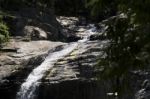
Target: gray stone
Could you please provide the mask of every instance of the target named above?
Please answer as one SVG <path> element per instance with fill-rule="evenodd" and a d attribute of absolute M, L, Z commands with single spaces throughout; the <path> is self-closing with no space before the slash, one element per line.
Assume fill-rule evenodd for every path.
<path fill-rule="evenodd" d="M 37 27 L 31 26 L 25 26 L 24 31 L 23 29 L 24 34 L 30 38 L 32 39 L 30 40 L 47 40 L 48 38 L 48 37 L 47 33 L 43 30 Z"/>
<path fill-rule="evenodd" d="M 142 85 L 142 89 L 141 89 L 136 93 L 135 98 L 136 99 L 150 99 L 150 83 L 148 79 L 147 79 L 143 81 Z"/>

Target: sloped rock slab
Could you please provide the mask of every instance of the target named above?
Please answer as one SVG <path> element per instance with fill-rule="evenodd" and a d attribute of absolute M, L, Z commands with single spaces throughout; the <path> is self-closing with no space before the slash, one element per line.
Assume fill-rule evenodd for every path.
<path fill-rule="evenodd" d="M 0 99 L 15 99 L 16 93 L 17 92 L 19 88 L 21 83 L 24 82 L 25 79 L 32 69 L 41 64 L 45 58 L 48 54 L 49 50 L 55 51 L 55 47 L 57 46 L 64 45 L 64 43 L 59 42 L 41 41 L 37 41 L 25 42 L 13 39 L 6 45 L 8 46 L 3 47 L 3 48 L 0 53 L 0 90 L 1 96 L 0 94 Z M 10 51 L 14 49 L 17 51 Z M 9 49 L 11 50 L 8 50 Z"/>

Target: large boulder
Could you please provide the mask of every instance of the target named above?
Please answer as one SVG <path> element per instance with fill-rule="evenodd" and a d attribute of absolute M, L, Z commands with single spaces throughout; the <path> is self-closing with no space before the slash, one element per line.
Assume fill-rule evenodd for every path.
<path fill-rule="evenodd" d="M 30 37 L 32 41 L 33 40 L 47 40 L 48 38 L 48 37 L 47 33 L 43 30 L 37 27 L 31 26 L 25 26 L 24 31 L 23 29 L 23 33 Z"/>

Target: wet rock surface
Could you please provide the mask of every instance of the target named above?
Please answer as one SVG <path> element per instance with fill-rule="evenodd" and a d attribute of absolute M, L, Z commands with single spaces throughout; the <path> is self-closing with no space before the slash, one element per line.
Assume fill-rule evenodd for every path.
<path fill-rule="evenodd" d="M 63 45 L 65 44 L 60 42 L 42 41 L 35 41 L 25 42 L 21 40 L 19 41 L 18 37 L 17 39 L 14 39 L 14 38 L 6 45 L 8 46 L 3 47 L 0 52 L 0 93 L 4 95 L 1 95 L 0 98 L 3 99 L 15 99 L 16 93 L 17 92 L 20 85 L 24 81 L 26 77 L 31 71 L 34 68 L 42 63 L 47 55 L 48 55 L 48 51 L 54 49 L 56 46 Z"/>
<path fill-rule="evenodd" d="M 99 57 L 103 57 L 102 49 L 107 46 L 108 42 L 107 40 L 99 40 L 101 39 L 97 40 L 89 41 L 83 43 L 77 42 L 79 43 L 77 47 L 68 55 L 64 58 L 57 61 L 54 65 L 54 67 L 47 71 L 47 72 L 45 76 L 42 80 L 40 87 L 38 88 L 39 92 L 38 91 L 39 94 L 38 99 L 50 99 L 48 98 L 57 99 L 97 99 L 101 98 L 102 99 L 106 99 L 105 91 L 101 91 L 104 90 L 104 87 L 100 86 L 99 85 L 97 82 L 97 77 L 96 79 L 97 72 L 95 68 L 95 66 Z M 74 29 L 76 31 L 76 35 L 77 35 L 81 37 L 84 37 L 84 35 L 87 35 L 89 31 L 86 31 L 91 27 L 87 26 L 78 26 L 74 27 Z M 70 25 L 68 25 L 66 26 L 70 28 Z M 47 90 L 43 92 L 42 91 L 42 90 Z M 66 22 L 65 25 L 67 24 Z"/>
<path fill-rule="evenodd" d="M 39 99 L 47 99 L 51 98 L 56 99 L 99 99 L 100 97 L 103 99 L 105 99 L 101 97 L 105 97 L 104 92 L 99 92 L 103 90 L 102 86 L 100 89 L 96 87 L 100 87 L 97 82 L 96 79 L 96 72 L 94 68 L 95 65 L 99 56 L 103 54 L 101 52 L 100 54 L 101 47 L 96 47 L 102 44 L 106 45 L 104 44 L 107 42 L 101 42 L 101 44 L 98 43 L 98 41 L 93 41 L 95 42 L 89 41 L 83 45 L 79 45 L 75 50 L 63 59 L 59 60 L 54 66 L 54 68 L 50 69 L 47 73 L 47 74 L 42 81 L 43 81 L 39 89 Z M 46 90 L 44 93 L 40 91 L 42 90 Z"/>
<path fill-rule="evenodd" d="M 93 78 L 95 74 L 94 73 L 94 66 L 96 63 L 97 59 L 102 53 L 100 52 L 101 48 L 99 43 L 97 42 L 99 41 L 93 41 L 95 42 L 90 41 L 84 45 L 79 45 L 73 52 L 68 55 L 63 59 L 59 60 L 52 69 L 53 70 L 50 70 L 48 74 L 45 78 L 45 80 L 52 82 L 54 81 L 52 80 L 59 82 L 62 80 L 68 80 L 84 78 L 85 79 L 95 79 Z M 104 44 L 107 42 L 100 42 Z"/>
<path fill-rule="evenodd" d="M 35 41 L 27 42 L 21 41 L 19 42 L 14 39 L 13 38 L 11 42 L 6 45 L 8 46 L 3 47 L 1 50 L 0 55 L 1 53 L 0 60 L 1 58 L 0 64 L 2 65 L 0 65 L 2 72 L 0 72 L 0 75 L 3 75 L 1 76 L 0 77 L 1 78 L 5 77 L 4 73 L 5 74 L 6 73 L 6 76 L 11 72 L 6 72 L 11 70 L 11 68 L 13 73 L 14 69 L 13 68 L 19 69 L 17 68 L 23 68 L 23 66 L 18 66 L 21 65 L 30 65 L 28 64 L 32 65 L 36 63 L 36 65 L 39 65 L 44 59 L 48 53 L 49 50 L 55 48 L 57 46 L 65 44 L 60 42 L 43 41 Z M 4 68 L 8 66 L 4 66 L 6 65 L 10 65 L 10 69 L 5 69 L 8 71 L 5 71 L 2 70 L 3 66 Z M 14 50 L 15 51 L 10 51 L 10 50 Z M 43 56 L 43 60 L 42 58 Z M 9 68 L 9 66 L 7 67 Z M 12 64 L 12 67 L 11 66 Z"/>
<path fill-rule="evenodd" d="M 61 46 L 65 44 L 66 43 L 58 42 L 53 42 L 39 39 L 43 39 L 43 33 L 44 35 L 44 39 L 47 39 L 46 34 L 46 32 L 40 28 L 36 26 L 31 25 L 29 26 L 25 26 L 23 34 L 20 36 L 16 36 L 19 35 L 21 34 L 15 34 L 14 33 L 15 37 L 12 37 L 12 38 L 7 45 L 3 46 L 0 51 L 0 93 L 4 95 L 1 95 L 0 98 L 3 99 L 15 99 L 17 91 L 18 91 L 21 84 L 32 70 L 43 62 L 48 53 L 51 53 L 55 51 L 61 50 L 62 48 Z M 81 38 L 79 37 L 77 37 L 73 34 L 72 36 L 68 36 L 68 38 L 71 37 L 71 40 L 69 41 L 75 41 Z M 39 34 L 35 36 L 35 34 L 33 36 L 32 33 L 34 33 Z M 9 18 L 6 17 L 7 22 L 9 20 L 10 22 Z M 34 41 L 32 41 L 32 37 L 34 37 Z M 14 21 L 13 19 L 10 21 Z"/>
<path fill-rule="evenodd" d="M 108 42 L 104 35 L 103 36 L 103 31 L 99 30 L 100 33 L 91 35 L 88 39 L 91 39 L 87 42 L 78 44 L 78 47 L 75 49 L 68 55 L 64 58 L 59 60 L 55 63 L 53 68 L 52 68 L 46 72 L 45 76 L 40 83 L 40 86 L 37 91 L 38 99 L 50 99 L 48 98 L 55 99 L 117 99 L 114 93 L 111 93 L 112 90 L 111 81 L 97 82 L 97 73 L 98 71 L 95 66 L 99 57 L 104 57 L 103 49 L 107 46 Z M 7 46 L 3 47 L 0 52 L 0 92 L 1 94 L 0 99 L 15 99 L 18 90 L 20 86 L 25 80 L 25 79 L 33 69 L 42 63 L 47 55 L 55 51 L 60 51 L 65 43 L 59 42 L 55 42 L 40 40 L 38 39 L 47 39 L 46 32 L 45 30 L 35 26 L 27 25 L 24 32 L 29 33 L 30 36 L 33 32 L 33 40 L 37 41 L 30 41 L 30 38 L 14 37 L 16 38 L 11 39 L 10 43 L 7 44 Z M 149 99 L 150 95 L 149 86 L 149 81 L 150 77 L 149 71 L 136 71 L 131 73 L 130 85 L 133 90 L 132 92 L 128 92 L 124 93 L 124 97 L 120 99 Z M 78 19 L 73 17 L 69 18 L 63 17 L 59 17 L 59 21 L 64 29 L 64 34 L 68 38 L 70 38 L 69 42 L 78 40 L 84 37 L 89 31 L 85 31 L 91 27 L 89 26 L 79 26 L 75 25 L 78 21 Z M 110 91 L 111 96 L 106 95 Z M 70 35 L 66 33 L 70 31 Z"/>

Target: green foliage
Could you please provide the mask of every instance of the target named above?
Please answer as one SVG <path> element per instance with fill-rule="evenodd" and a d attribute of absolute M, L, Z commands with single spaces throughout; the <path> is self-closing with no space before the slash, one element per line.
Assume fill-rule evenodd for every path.
<path fill-rule="evenodd" d="M 144 57 L 143 55 L 142 57 L 142 53 L 149 55 L 149 51 L 148 50 L 150 46 L 149 45 L 150 41 L 149 39 L 150 35 L 149 30 L 150 32 L 149 25 L 149 19 L 147 16 L 147 15 L 149 12 L 146 13 L 146 8 L 148 11 L 148 6 L 145 7 L 145 3 L 140 2 L 136 2 L 135 6 L 133 6 L 132 2 L 126 2 L 122 0 L 122 4 L 121 2 L 118 6 L 122 6 L 122 9 L 118 11 L 124 11 L 124 15 L 121 15 L 124 17 L 117 17 L 112 20 L 107 24 L 109 27 L 107 31 L 107 37 L 110 41 L 110 45 L 106 50 L 107 55 L 106 60 L 103 60 L 105 65 L 111 68 L 116 68 L 113 70 L 118 70 L 121 72 L 112 73 L 115 75 L 119 76 L 126 72 L 129 70 L 134 69 L 134 67 L 139 67 L 144 66 L 150 64 L 145 64 L 146 61 L 148 61 L 148 55 L 146 60 Z M 132 9 L 128 8 L 132 3 Z M 146 19 L 141 18 L 145 15 Z M 140 6 L 141 6 L 141 8 L 137 8 Z M 100 0 L 98 1 L 102 1 L 104 0 Z M 123 6 L 124 4 L 124 8 Z"/>
<path fill-rule="evenodd" d="M 150 11 L 149 9 L 150 5 L 150 1 L 148 0 L 119 0 L 112 0 L 114 1 L 106 0 L 90 0 L 91 5 L 93 9 L 97 8 L 97 12 L 95 9 L 93 13 L 98 13 L 99 10 L 104 9 L 111 8 L 109 9 L 113 9 L 116 7 L 111 7 L 111 3 L 112 4 L 116 5 L 117 9 L 116 11 L 119 15 L 112 19 L 113 20 L 108 20 L 107 24 L 108 28 L 106 32 L 108 38 L 110 42 L 110 45 L 103 51 L 105 52 L 107 56 L 99 59 L 99 63 L 98 64 L 99 68 L 103 68 L 103 70 L 99 77 L 102 79 L 106 79 L 113 80 L 115 86 L 114 90 L 120 93 L 118 94 L 121 95 L 121 91 L 125 91 L 124 82 L 128 82 L 129 81 L 131 76 L 130 75 L 131 71 L 141 69 L 146 69 L 150 64 L 150 13 L 149 15 Z M 99 3 L 101 4 L 96 4 Z M 112 11 L 114 10 L 109 10 Z M 120 14 L 123 13 L 122 15 Z"/>
<path fill-rule="evenodd" d="M 7 26 L 4 22 L 2 22 L 1 18 L 0 20 L 0 44 L 1 44 L 8 41 L 9 39 L 9 30 Z"/>
<path fill-rule="evenodd" d="M 132 18 L 130 17 L 126 18 L 116 18 L 113 20 L 111 20 L 111 23 L 107 24 L 109 27 L 107 31 L 107 37 L 110 41 L 110 45 L 105 51 L 107 55 L 108 56 L 100 60 L 99 64 L 103 66 L 105 66 L 105 72 L 107 73 L 102 74 L 107 78 L 109 78 L 111 76 L 121 76 L 132 70 L 139 68 L 144 68 L 144 67 L 149 65 L 150 64 L 149 57 L 150 54 L 148 50 L 150 48 L 149 43 L 150 43 L 149 36 L 150 38 L 149 30 L 149 26 L 137 25 L 133 24 L 131 21 Z M 146 57 L 143 55 L 147 54 Z"/>

